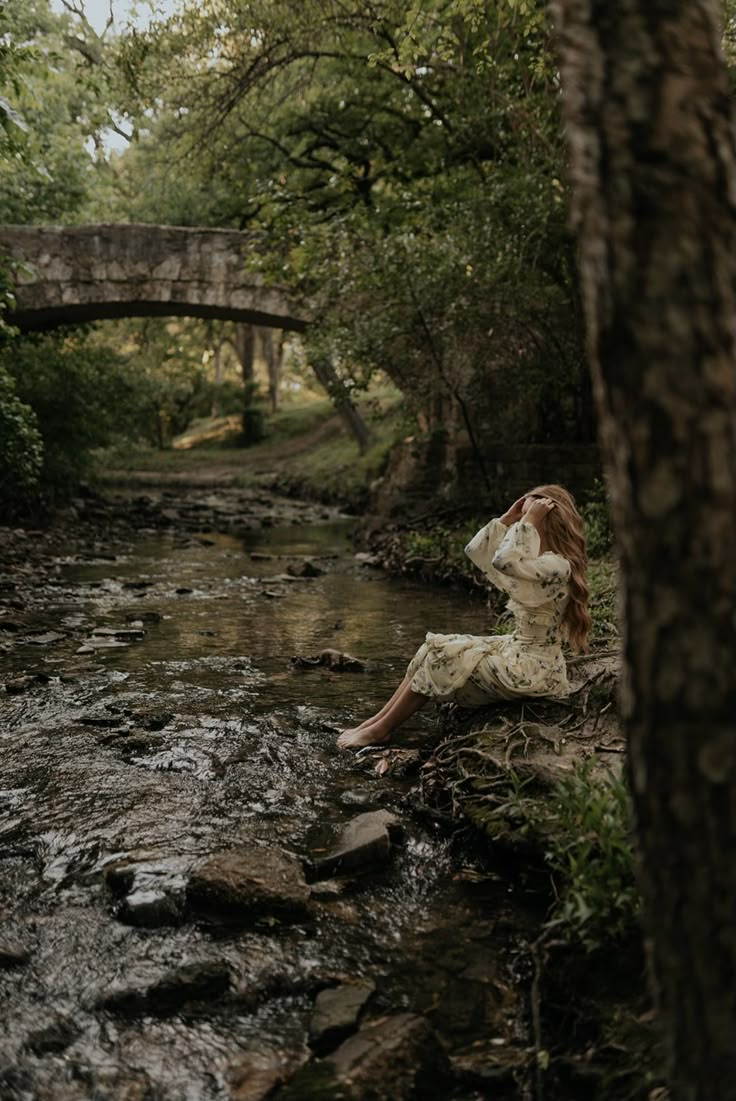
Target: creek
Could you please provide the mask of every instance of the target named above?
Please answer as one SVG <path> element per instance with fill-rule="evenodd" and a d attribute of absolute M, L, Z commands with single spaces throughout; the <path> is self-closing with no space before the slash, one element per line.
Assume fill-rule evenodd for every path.
<path fill-rule="evenodd" d="M 287 523 L 274 512 L 240 531 L 142 529 L 106 543 L 83 533 L 52 547 L 36 565 L 16 554 L 16 572 L 5 564 L 3 677 L 17 685 L 1 699 L 0 856 L 2 863 L 0 955 L 0 1097 L 5 1101 L 256 1101 L 311 1055 L 307 1036 L 319 991 L 362 982 L 370 992 L 361 1025 L 404 1012 L 425 1016 L 452 1060 L 450 1084 L 421 1095 L 462 1101 L 516 1094 L 508 1068 L 528 1055 L 530 1042 L 523 989 L 528 983 L 526 941 L 534 919 L 501 879 L 486 871 L 442 829 L 416 811 L 409 779 L 378 778 L 374 755 L 339 752 L 334 745 L 338 730 L 376 709 L 393 689 L 426 630 L 486 633 L 487 612 L 480 597 L 384 575 L 352 552 L 349 519 L 304 510 Z M 384 864 L 313 884 L 308 913 L 297 921 L 270 915 L 225 924 L 188 915 L 141 925 L 111 888 L 110 869 L 143 866 L 172 891 L 193 865 L 214 853 L 282 849 L 312 868 L 353 818 L 378 808 L 397 815 L 402 835 Z M 111 1000 L 110 991 L 148 991 L 192 964 L 227 980 L 153 1011 L 154 1001 Z M 329 647 L 367 662 L 363 671 L 293 666 L 290 658 L 314 656 Z M 437 731 L 431 708 L 399 738 L 403 746 L 421 745 Z"/>

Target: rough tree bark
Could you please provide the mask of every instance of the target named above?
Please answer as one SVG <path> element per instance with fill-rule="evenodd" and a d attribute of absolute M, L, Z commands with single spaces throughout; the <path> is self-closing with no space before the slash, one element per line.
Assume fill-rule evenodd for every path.
<path fill-rule="evenodd" d="M 253 325 L 244 323 L 238 323 L 235 328 L 234 339 L 233 343 L 240 366 L 243 383 L 242 442 L 246 445 L 257 441 L 260 435 L 259 431 L 254 429 L 254 416 L 253 401 L 255 390 L 254 370 L 255 350 L 255 329 Z"/>
<path fill-rule="evenodd" d="M 641 861 L 641 882 L 652 972 L 670 1048 L 673 1095 L 680 1101 L 725 1101 L 736 1097 L 736 524 L 734 227 L 735 151 L 726 75 L 720 52 L 717 0 L 550 0 L 559 50 L 591 364 L 622 573 L 624 656 L 621 703 L 629 738 L 631 777 Z"/>

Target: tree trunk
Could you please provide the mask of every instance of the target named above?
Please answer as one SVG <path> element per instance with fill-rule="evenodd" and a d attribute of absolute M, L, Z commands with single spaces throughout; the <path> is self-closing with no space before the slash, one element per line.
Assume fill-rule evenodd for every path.
<path fill-rule="evenodd" d="M 259 432 L 254 432 L 253 417 L 254 412 L 252 408 L 255 389 L 254 375 L 255 331 L 253 324 L 238 323 L 235 328 L 234 346 L 241 368 L 243 389 L 242 438 L 244 444 L 255 442 Z"/>
<path fill-rule="evenodd" d="M 278 408 L 278 390 L 283 352 L 283 334 L 277 334 L 271 328 L 260 328 L 260 334 L 262 351 L 267 366 L 269 398 L 272 412 L 276 412 Z"/>
<path fill-rule="evenodd" d="M 559 40 L 563 93 L 591 363 L 602 447 L 622 568 L 624 651 L 621 704 L 629 740 L 629 764 L 641 861 L 641 882 L 652 975 L 670 1048 L 673 1095 L 681 1101 L 723 1101 L 736 1097 L 736 710 L 736 510 L 734 233 L 735 151 L 725 67 L 720 55 L 717 0 L 627 0 L 606 4 L 593 0 L 550 0 Z"/>
<path fill-rule="evenodd" d="M 311 362 L 315 375 L 332 400 L 348 431 L 357 442 L 360 453 L 364 453 L 370 443 L 370 437 L 368 429 L 360 414 L 353 404 L 349 392 L 338 375 L 331 363 L 326 359 L 315 357 Z"/>
<path fill-rule="evenodd" d="M 214 372 L 212 401 L 211 406 L 211 413 L 213 417 L 218 415 L 220 410 L 220 389 L 222 382 L 222 353 L 223 337 L 220 329 L 216 329 L 215 324 L 210 320 L 207 326 L 207 334 L 213 361 Z"/>
<path fill-rule="evenodd" d="M 255 329 L 252 325 L 244 323 L 238 323 L 235 328 L 234 346 L 241 368 L 243 383 L 247 391 L 251 390 L 254 376 Z M 246 404 L 250 404 L 247 399 Z"/>

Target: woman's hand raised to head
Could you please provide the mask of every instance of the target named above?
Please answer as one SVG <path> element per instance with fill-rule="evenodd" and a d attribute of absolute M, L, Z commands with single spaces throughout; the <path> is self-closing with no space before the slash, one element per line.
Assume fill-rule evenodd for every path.
<path fill-rule="evenodd" d="M 503 516 L 500 517 L 500 521 L 506 526 L 510 526 L 522 519 L 523 511 L 523 507 L 526 497 L 522 496 L 513 503 Z"/>
<path fill-rule="evenodd" d="M 550 498 L 544 496 L 539 498 L 533 498 L 529 507 L 524 514 L 524 520 L 532 524 L 539 530 L 543 526 L 546 516 L 551 510 L 555 508 L 555 502 Z"/>

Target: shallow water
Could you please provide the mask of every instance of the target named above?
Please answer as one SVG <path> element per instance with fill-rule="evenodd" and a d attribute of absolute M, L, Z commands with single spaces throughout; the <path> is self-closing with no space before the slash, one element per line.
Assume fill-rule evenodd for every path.
<path fill-rule="evenodd" d="M 30 948 L 31 963 L 0 972 L 4 1034 L 0 1042 L 0 1097 L 55 1101 L 80 1098 L 180 1101 L 232 1098 L 230 1069 L 240 1053 L 306 1056 L 305 1037 L 316 990 L 342 979 L 369 978 L 377 985 L 368 1016 L 409 1009 L 426 1014 L 452 1054 L 478 1041 L 504 1046 L 528 1043 L 510 965 L 526 919 L 500 882 L 464 869 L 448 838 L 412 817 L 405 783 L 379 780 L 366 761 L 335 749 L 336 731 L 378 707 L 394 687 L 426 630 L 486 632 L 487 613 L 480 598 L 388 577 L 356 560 L 349 542 L 350 522 L 335 519 L 319 524 L 265 528 L 239 537 L 206 532 L 194 536 L 139 534 L 112 559 L 60 554 L 52 587 L 40 586 L 25 611 L 26 625 L 66 635 L 45 646 L 21 638 L 5 658 L 8 677 L 32 670 L 52 678 L 2 702 L 0 813 L 2 936 Z M 328 849 L 340 827 L 366 808 L 394 808 L 403 819 L 404 839 L 389 870 L 361 877 L 315 904 L 312 920 L 288 926 L 272 921 L 235 929 L 186 922 L 174 928 L 138 928 L 123 923 L 102 873 L 120 857 L 161 862 L 167 882 L 182 878 L 195 861 L 216 851 L 274 844 L 308 861 Z M 94 1006 L 114 985 L 147 985 L 180 963 L 225 961 L 234 977 L 231 993 L 168 1016 L 122 1017 Z M 369 662 L 367 671 L 293 670 L 289 658 L 314 655 L 329 646 Z M 59 1050 L 41 1050 L 31 1034 L 62 1021 L 72 1038 Z M 316 578 L 285 578 L 305 555 L 325 571 Z M 430 713 L 413 723 L 401 741 L 415 743 L 434 729 Z M 98 633 L 101 629 L 141 632 L 133 642 Z M 471 1086 L 458 1086 L 454 1098 L 486 1096 Z"/>

